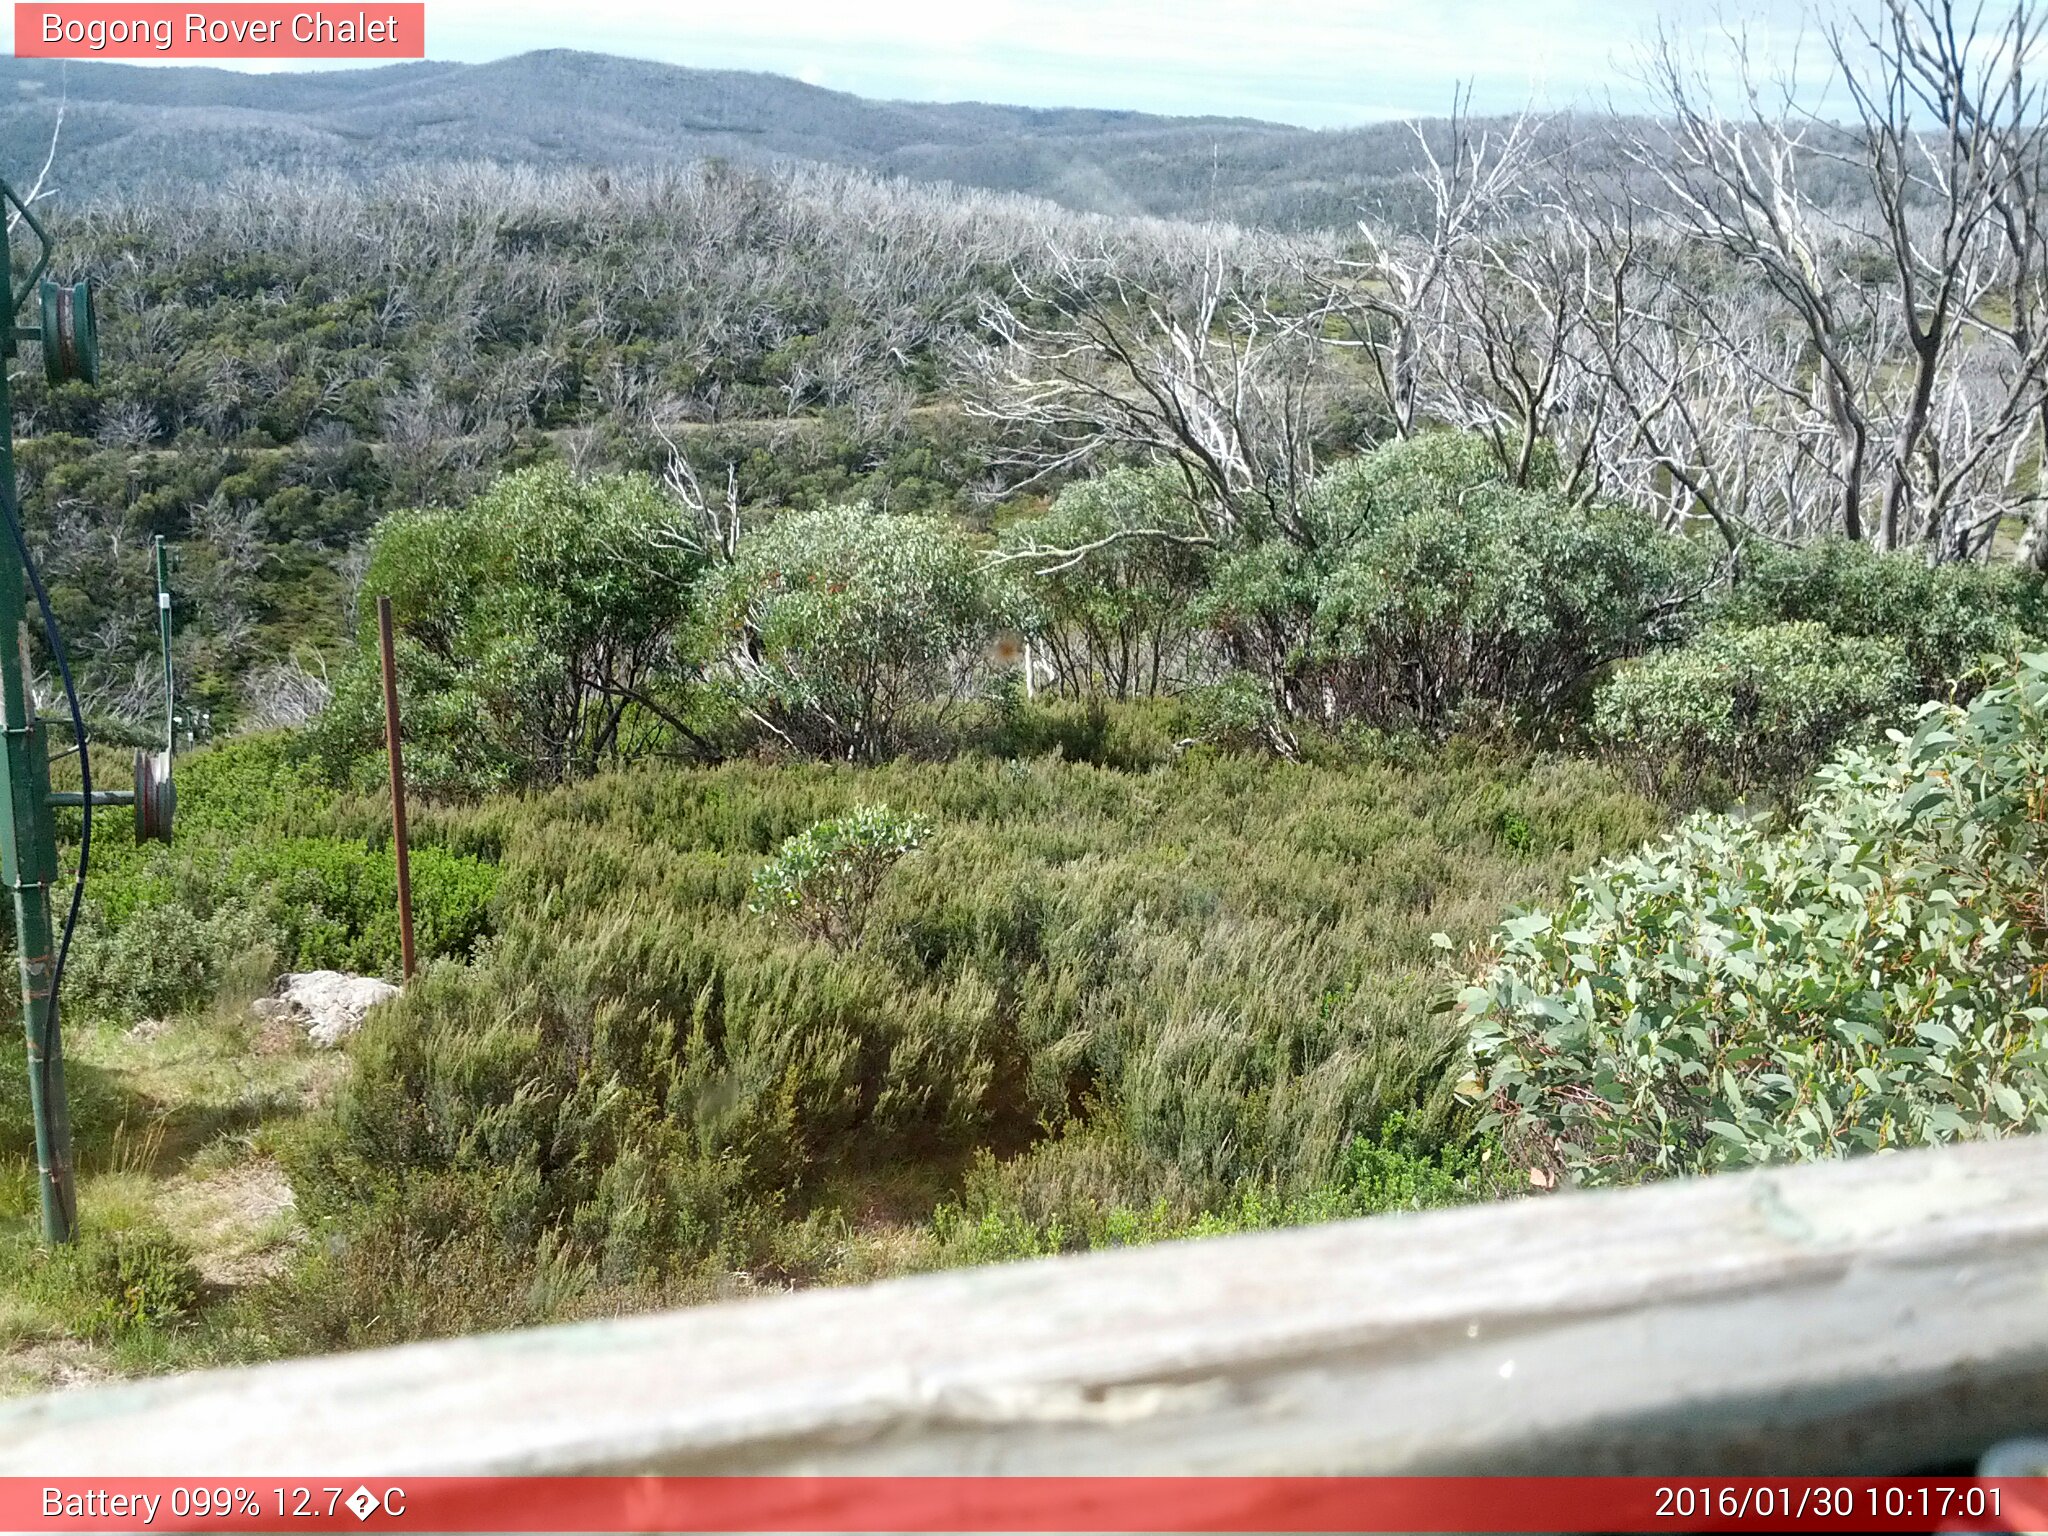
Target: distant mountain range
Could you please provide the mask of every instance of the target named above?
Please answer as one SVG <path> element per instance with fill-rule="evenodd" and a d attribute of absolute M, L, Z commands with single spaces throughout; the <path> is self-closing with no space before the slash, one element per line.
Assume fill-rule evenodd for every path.
<path fill-rule="evenodd" d="M 558 168 L 621 167 L 722 156 L 738 161 L 802 159 L 857 166 L 883 174 L 1043 196 L 1075 208 L 1106 213 L 1229 218 L 1283 227 L 1349 225 L 1364 207 L 1399 195 L 1396 184 L 1417 160 L 1409 130 L 1397 124 L 1317 131 L 1236 118 L 1181 118 L 1112 111 L 873 101 L 770 74 L 695 69 L 558 49 L 482 64 L 418 62 L 360 71 L 252 74 L 198 67 L 140 67 L 108 63 L 0 59 L 0 169 L 25 181 L 43 161 L 59 95 L 68 103 L 53 180 L 72 201 L 143 193 L 170 196 L 250 172 L 374 174 L 399 164 L 474 159 Z"/>

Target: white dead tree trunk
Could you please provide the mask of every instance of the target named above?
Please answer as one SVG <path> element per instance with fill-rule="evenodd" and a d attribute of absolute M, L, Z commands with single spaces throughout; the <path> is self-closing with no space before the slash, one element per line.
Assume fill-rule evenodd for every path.
<path fill-rule="evenodd" d="M 1082 258 L 1055 250 L 1045 279 L 1017 278 L 1015 297 L 988 299 L 981 314 L 987 339 L 967 356 L 969 414 L 1003 424 L 1021 443 L 1015 462 L 1025 486 L 1109 457 L 1137 457 L 1170 463 L 1182 477 L 1190 519 L 1185 527 L 1124 531 L 1119 538 L 1158 536 L 1221 543 L 1246 530 L 1271 532 L 1299 545 L 1316 542 L 1302 505 L 1315 469 L 1315 439 L 1325 399 L 1313 320 L 1275 313 L 1221 249 L 1211 249 L 1182 289 L 1127 274 L 1113 257 Z"/>
<path fill-rule="evenodd" d="M 1416 238 L 1376 231 L 1368 220 L 1357 226 L 1366 251 L 1363 258 L 1339 262 L 1320 282 L 1321 309 L 1332 323 L 1334 344 L 1359 350 L 1365 356 L 1396 436 L 1405 438 L 1429 422 L 1427 382 L 1440 368 L 1445 329 L 1452 323 L 1462 278 L 1468 278 L 1489 237 L 1524 203 L 1535 158 L 1535 125 L 1523 115 L 1496 129 L 1475 126 L 1462 92 L 1441 128 L 1411 125 L 1424 165 L 1418 176 L 1428 211 L 1427 228 Z"/>
<path fill-rule="evenodd" d="M 1655 177 L 1683 232 L 1707 254 L 1761 285 L 1804 338 L 1807 368 L 1776 380 L 1782 408 L 1793 418 L 1782 438 L 1799 457 L 1810 453 L 1815 439 L 1824 438 L 1836 530 L 1853 539 L 1864 538 L 1872 437 L 1869 394 L 1880 363 L 1860 342 L 1875 319 L 1873 295 L 1845 271 L 1837 231 L 1800 180 L 1815 151 L 1807 140 L 1827 137 L 1828 128 L 1799 120 L 1789 94 L 1781 93 L 1771 106 L 1753 70 L 1745 39 L 1730 37 L 1748 110 L 1741 118 L 1723 117 L 1705 76 L 1662 37 L 1651 59 L 1650 82 L 1657 91 L 1662 127 L 1631 133 L 1629 146 L 1636 163 Z M 1712 296 L 1672 264 L 1672 281 L 1691 290 L 1687 307 L 1699 323 L 1699 336 L 1725 368 L 1746 366 L 1718 321 Z"/>
<path fill-rule="evenodd" d="M 1704 73 L 1662 38 L 1649 63 L 1662 123 L 1624 131 L 1633 160 L 1657 188 L 1660 207 L 1581 221 L 1608 256 L 1605 358 L 1610 379 L 1636 419 L 1636 437 L 1679 478 L 1696 470 L 1702 507 L 1718 519 L 1739 516 L 1762 533 L 1801 538 L 1819 529 L 1948 558 L 1982 548 L 1995 521 L 2029 498 L 2021 440 L 2048 431 L 2043 395 L 2048 346 L 2042 335 L 2041 102 L 2029 71 L 2042 31 L 2034 0 L 2021 0 L 2000 18 L 1944 0 L 1887 0 L 1875 24 L 1826 30 L 1828 53 L 1850 109 L 1845 123 L 1756 74 L 1744 38 L 1730 37 L 1746 111 L 1724 116 Z M 1729 293 L 1730 278 L 1752 282 L 1780 323 L 1798 337 L 1797 349 L 1769 348 Z M 1744 498 L 1712 500 L 1705 479 L 1719 474 L 1684 442 L 1744 460 Z M 1629 386 L 1652 355 L 1668 382 L 1644 393 Z M 1668 221 L 1680 239 L 1636 236 Z M 1664 328 L 1666 336 L 1646 341 L 1633 327 Z M 1814 187 L 1830 176 L 1838 189 L 1823 199 Z"/>
<path fill-rule="evenodd" d="M 690 457 L 661 422 L 654 419 L 650 424 L 669 452 L 663 475 L 663 485 L 689 516 L 688 525 L 661 530 L 657 537 L 661 544 L 700 551 L 711 565 L 729 563 L 736 555 L 741 534 L 741 510 L 736 463 L 727 461 L 724 494 L 718 501 L 706 496 Z"/>
<path fill-rule="evenodd" d="M 1590 333 L 1590 302 L 1595 291 L 1590 250 L 1577 239 L 1560 209 L 1537 209 L 1516 227 L 1460 253 L 1446 268 L 1444 285 L 1448 301 L 1427 349 L 1425 400 L 1430 418 L 1483 435 L 1512 484 L 1528 486 L 1544 466 L 1544 446 L 1554 449 L 1555 484 L 1568 497 L 1591 493 L 1601 481 L 1598 448 L 1608 423 L 1609 397 Z"/>
<path fill-rule="evenodd" d="M 1878 215 L 1870 240 L 1884 255 L 1908 352 L 1906 398 L 1891 414 L 1890 462 L 1878 536 L 1887 548 L 1969 537 L 1956 518 L 1987 468 L 1998 470 L 2013 439 L 2039 417 L 2047 349 L 2032 323 L 2041 263 L 2006 221 L 2024 202 L 2033 220 L 2041 137 L 2039 92 L 2027 73 L 2040 39 L 2040 19 L 2024 0 L 1998 21 L 1947 0 L 1889 0 L 1878 26 L 1832 32 L 1830 49 L 1856 107 L 1861 169 Z"/>

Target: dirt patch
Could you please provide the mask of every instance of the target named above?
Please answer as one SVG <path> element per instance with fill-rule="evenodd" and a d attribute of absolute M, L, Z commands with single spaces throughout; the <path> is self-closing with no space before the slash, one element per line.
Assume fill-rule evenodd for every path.
<path fill-rule="evenodd" d="M 88 1345 L 73 1339 L 47 1339 L 23 1344 L 0 1353 L 0 1396 L 64 1390 L 94 1385 L 114 1379 L 115 1375 Z"/>
<path fill-rule="evenodd" d="M 161 1207 L 167 1219 L 192 1250 L 202 1279 L 212 1286 L 231 1287 L 255 1283 L 280 1271 L 302 1234 L 296 1218 L 292 1190 L 281 1169 L 269 1159 L 259 1159 L 213 1173 L 176 1179 L 165 1188 Z"/>

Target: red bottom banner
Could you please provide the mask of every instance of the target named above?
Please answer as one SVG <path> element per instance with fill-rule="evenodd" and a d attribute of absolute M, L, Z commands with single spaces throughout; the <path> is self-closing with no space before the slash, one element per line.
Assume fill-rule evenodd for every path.
<path fill-rule="evenodd" d="M 332 1475 L 302 1478 L 0 1479 L 0 1528 L 8 1531 L 713 1532 L 1382 1532 L 2048 1531 L 2048 1479 L 1904 1478 L 1756 1479 L 1377 1477 L 861 1477 L 817 1476 L 468 1478 Z"/>

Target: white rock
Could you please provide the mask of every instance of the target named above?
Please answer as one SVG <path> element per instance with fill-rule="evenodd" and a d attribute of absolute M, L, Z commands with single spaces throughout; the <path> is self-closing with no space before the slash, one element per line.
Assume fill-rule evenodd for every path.
<path fill-rule="evenodd" d="M 381 979 L 331 971 L 288 974 L 281 978 L 276 996 L 255 1001 L 252 1011 L 261 1019 L 287 1018 L 306 1027 L 309 1039 L 317 1046 L 334 1047 L 358 1029 L 370 1008 L 398 994 L 399 988 Z"/>

